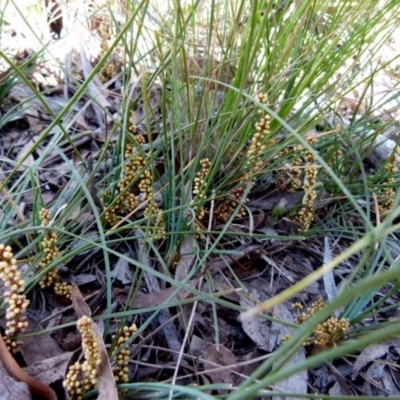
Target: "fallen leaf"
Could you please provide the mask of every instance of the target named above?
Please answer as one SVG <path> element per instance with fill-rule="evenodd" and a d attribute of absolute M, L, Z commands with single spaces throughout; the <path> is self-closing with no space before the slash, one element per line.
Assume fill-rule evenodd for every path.
<path fill-rule="evenodd" d="M 52 358 L 45 359 L 41 361 L 28 366 L 24 368 L 24 371 L 34 378 L 48 385 L 52 384 L 59 380 L 64 378 L 65 371 L 70 358 L 73 353 L 71 352 L 64 352 L 64 353 Z"/>
<path fill-rule="evenodd" d="M 126 285 L 132 283 L 133 276 L 132 271 L 129 264 L 125 259 L 119 258 L 112 271 L 111 272 L 110 276 L 113 278 L 117 279 L 119 281 L 124 285 Z M 131 254 L 128 250 L 125 254 L 128 258 L 132 255 Z"/>
<path fill-rule="evenodd" d="M 260 318 L 254 318 L 242 322 L 242 326 L 244 331 L 253 341 L 259 348 L 267 351 L 271 351 L 274 349 L 270 349 L 270 340 L 271 326 L 270 322 L 264 320 Z M 263 291 L 262 288 L 258 287 L 258 281 L 254 280 L 256 281 L 251 281 L 249 285 L 248 298 L 240 297 L 240 305 L 244 308 L 252 308 L 258 304 L 264 301 L 269 297 L 268 294 Z"/>
<path fill-rule="evenodd" d="M 296 374 L 292 375 L 278 383 L 275 387 L 276 389 L 281 390 L 287 393 L 307 394 L 308 386 L 308 372 L 304 370 Z M 283 321 L 294 323 L 294 319 L 291 313 L 284 304 L 280 304 L 274 307 L 274 315 Z M 282 368 L 288 368 L 295 364 L 299 364 L 305 361 L 306 357 L 304 348 L 302 345 L 297 351 Z M 291 333 L 288 327 L 281 325 L 281 329 L 278 335 L 289 334 Z M 281 399 L 293 400 L 297 399 L 289 396 L 281 397 Z"/>
<path fill-rule="evenodd" d="M 220 345 L 216 345 L 210 342 L 208 342 L 203 351 L 201 358 L 204 365 L 205 370 L 213 370 L 213 372 L 206 372 L 206 373 L 214 383 L 218 383 L 222 382 L 227 383 L 234 385 L 236 384 L 238 378 L 232 371 L 233 367 L 237 362 L 236 358 L 232 352 L 228 349 Z M 231 366 L 231 368 L 226 368 L 218 370 L 218 366 L 222 367 Z"/>
<path fill-rule="evenodd" d="M 130 307 L 138 309 L 156 306 L 165 303 L 171 295 L 177 288 L 166 288 L 157 292 L 144 294 L 139 292 L 134 299 Z M 121 303 L 126 304 L 128 300 L 129 288 L 114 288 L 113 291 L 113 298 L 118 299 Z M 177 294 L 177 299 L 174 300 L 181 300 L 187 298 L 192 292 L 184 290 L 179 290 Z M 199 278 L 197 278 L 187 282 L 187 286 L 194 287 L 198 284 Z"/>
<path fill-rule="evenodd" d="M 98 376 L 98 387 L 99 391 L 98 400 L 117 400 L 119 399 L 114 376 L 112 370 L 106 347 L 105 346 L 102 335 L 99 329 L 96 324 L 93 324 L 93 330 L 96 336 L 99 346 L 100 350 L 101 362 L 97 368 Z"/>
<path fill-rule="evenodd" d="M 39 395 L 48 400 L 57 400 L 57 396 L 52 388 L 40 382 L 33 378 L 29 375 L 23 370 L 22 370 L 8 350 L 4 342 L 2 335 L 0 335 L 0 358 L 5 368 L 10 376 L 19 381 L 25 382 L 28 385 L 31 392 Z"/>
<path fill-rule="evenodd" d="M 181 244 L 179 249 L 180 259 L 176 268 L 175 277 L 177 281 L 181 282 L 187 275 L 193 263 L 195 258 L 193 238 L 191 235 L 186 235 L 183 240 Z"/>
<path fill-rule="evenodd" d="M 323 280 L 325 289 L 329 302 L 332 302 L 337 296 L 337 292 L 338 292 L 335 281 L 334 274 L 333 270 L 328 270 L 323 276 Z M 324 257 L 323 261 L 325 265 L 332 261 L 332 255 L 329 243 L 329 238 L 325 236 L 324 241 Z M 342 308 L 335 310 L 334 314 L 338 319 L 343 310 L 343 306 Z"/>
<path fill-rule="evenodd" d="M 72 304 L 75 312 L 79 319 L 84 316 L 90 317 L 91 315 L 91 311 L 89 307 L 83 298 L 79 289 L 77 285 L 72 285 Z"/>
<path fill-rule="evenodd" d="M 394 381 L 385 364 L 377 363 L 373 363 L 368 369 L 365 374 L 368 380 L 374 388 L 373 393 L 374 396 L 386 396 L 390 393 L 390 397 L 397 398 L 400 393 Z"/>
<path fill-rule="evenodd" d="M 307 371 L 302 371 L 298 373 L 293 375 L 292 375 L 285 379 L 274 385 L 274 388 L 285 393 L 289 393 L 304 394 L 306 398 L 308 383 L 308 375 Z M 303 363 L 305 360 L 305 350 L 302 346 L 282 368 L 289 368 L 293 365 Z M 274 397 L 274 399 L 281 400 L 296 400 L 299 398 L 291 397 L 286 395 L 281 397 Z"/>
<path fill-rule="evenodd" d="M 103 339 L 103 337 L 96 323 L 92 323 L 92 331 L 99 345 L 101 363 L 97 366 L 98 388 L 99 391 L 98 400 L 118 400 L 118 394 L 115 381 L 107 351 Z M 80 319 L 82 316 L 90 317 L 91 311 L 83 298 L 79 289 L 76 285 L 72 285 L 72 302 L 75 312 Z"/>
<path fill-rule="evenodd" d="M 199 358 L 204 367 L 204 373 L 215 383 L 228 383 L 233 385 L 237 385 L 240 376 L 231 371 L 236 369 L 234 366 L 238 361 L 233 353 L 228 349 L 220 345 L 218 346 L 211 342 L 206 341 L 194 335 L 191 341 L 191 350 L 193 355 Z M 233 368 L 223 368 L 231 366 Z"/>
<path fill-rule="evenodd" d="M 29 365 L 48 359 L 58 356 L 63 353 L 62 349 L 58 345 L 56 341 L 51 336 L 49 332 L 44 332 L 38 335 L 27 336 L 23 341 L 20 350 L 26 364 Z M 27 333 L 39 332 L 43 330 L 43 328 L 33 320 L 29 318 L 29 323 Z"/>
<path fill-rule="evenodd" d="M 23 159 L 25 158 L 24 162 L 21 165 L 21 167 L 27 168 L 32 166 L 35 162 L 35 160 L 32 154 L 29 154 L 26 159 L 25 157 L 31 150 L 34 145 L 34 141 L 32 140 L 25 144 L 19 152 L 16 158 L 16 161 L 19 162 Z"/>
<path fill-rule="evenodd" d="M 357 358 L 353 366 L 352 380 L 356 379 L 360 371 L 364 366 L 373 361 L 382 357 L 389 351 L 389 347 L 393 345 L 391 340 L 389 342 L 382 344 L 374 344 L 363 349 Z"/>
<path fill-rule="evenodd" d="M 278 322 L 272 322 L 270 331 L 271 331 L 269 338 L 269 351 L 273 351 L 281 344 L 283 336 L 292 334 L 294 332 L 283 324 Z M 282 304 L 275 307 L 273 311 L 273 316 L 283 321 L 290 322 L 294 322 L 292 314 L 290 312 L 284 304 Z"/>
<path fill-rule="evenodd" d="M 2 363 L 0 361 L 0 400 L 13 400 L 17 399 L 20 400 L 31 400 L 31 394 L 28 387 L 26 383 L 17 381 L 8 375 Z"/>

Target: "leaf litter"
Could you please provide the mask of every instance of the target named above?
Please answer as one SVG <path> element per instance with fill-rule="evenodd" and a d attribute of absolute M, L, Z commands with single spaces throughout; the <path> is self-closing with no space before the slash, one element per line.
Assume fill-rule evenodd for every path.
<path fill-rule="evenodd" d="M 191 384 L 196 378 L 194 370 L 199 370 L 204 382 L 225 383 L 227 389 L 221 389 L 220 393 L 239 385 L 263 360 L 263 356 L 273 353 L 280 345 L 284 336 L 292 331 L 285 323 L 294 323 L 296 314 L 288 303 L 277 305 L 270 313 L 274 320 L 254 319 L 238 324 L 237 319 L 238 313 L 207 301 L 200 301 L 192 326 L 185 325 L 193 306 L 183 304 L 176 319 L 173 311 L 165 307 L 138 342 L 129 345 L 134 350 L 130 366 L 130 374 L 140 376 L 143 381 L 157 379 L 171 381 L 173 375 L 167 370 L 178 361 L 180 352 L 186 359 L 181 363 L 177 382 Z M 255 238 L 237 242 L 231 247 L 236 252 L 230 256 L 218 256 L 206 261 L 203 274 L 210 273 L 217 292 L 224 292 L 222 298 L 244 308 L 251 308 L 307 275 L 321 260 L 325 263 L 343 249 L 344 244 L 332 243 L 326 237 L 324 243 L 297 243 L 279 240 L 279 234 L 286 235 L 289 224 L 284 221 L 275 225 L 271 233 L 267 215 L 278 206 L 284 204 L 285 212 L 290 213 L 301 201 L 301 194 L 268 190 L 258 191 L 250 200 L 249 206 L 252 212 L 258 212 L 251 231 L 270 234 L 276 238 L 271 240 Z M 31 89 L 25 83 L 14 87 L 8 95 L 12 102 L 24 104 L 2 131 L 2 158 L 4 174 L 21 160 L 20 171 L 34 166 L 36 157 L 44 157 L 36 178 L 46 204 L 56 201 L 57 208 L 70 201 L 62 177 L 69 174 L 70 167 L 57 152 L 47 152 L 40 146 L 35 153 L 30 151 L 43 129 L 68 103 L 68 98 L 57 95 L 44 95 L 48 110 L 34 97 Z M 152 251 L 144 242 L 141 232 L 136 232 L 137 248 L 133 251 L 124 247 L 117 250 L 126 257 L 113 260 L 111 277 L 119 283 L 113 289 L 112 297 L 122 305 L 137 309 L 145 309 L 164 305 L 168 301 L 182 301 L 194 296 L 193 289 L 200 289 L 210 296 L 216 295 L 211 284 L 204 283 L 200 286 L 200 276 L 187 279 L 195 258 L 193 237 L 185 237 L 180 247 L 174 277 L 185 289 L 169 286 L 149 271 L 161 267 L 150 255 Z M 399 344 L 395 341 L 367 347 L 358 355 L 351 372 L 342 372 L 344 366 L 338 361 L 325 371 L 327 384 L 322 385 L 318 367 L 310 374 L 305 371 L 280 382 L 274 389 L 284 392 L 308 393 L 309 387 L 323 387 L 324 391 L 337 395 L 360 393 L 375 395 L 399 394 L 398 373 L 388 365 L 399 360 Z M 89 85 L 90 107 L 86 107 L 83 101 L 78 102 L 61 121 L 70 133 L 79 132 L 74 138 L 74 146 L 64 142 L 63 153 L 72 154 L 76 145 L 81 153 L 96 154 L 100 143 L 109 140 L 105 133 L 109 121 L 104 120 L 104 109 L 111 113 L 118 108 L 120 99 L 96 80 Z M 25 370 L 30 376 L 48 385 L 60 382 L 73 353 L 64 349 L 80 347 L 80 338 L 72 328 L 66 328 L 63 338 L 46 333 L 25 340 L 26 351 L 22 348 L 21 353 L 27 366 Z M 293 300 L 308 305 L 315 300 L 317 293 L 323 293 L 329 301 L 335 297 L 338 290 L 338 274 L 349 274 L 345 264 L 336 271 L 331 271 Z M 98 326 L 94 324 L 93 329 L 99 343 L 102 360 L 99 376 L 99 398 L 109 399 L 118 398 L 106 346 Z M 96 264 L 96 257 L 89 254 L 89 260 L 76 277 L 69 279 L 96 296 L 104 282 L 103 273 Z M 93 309 L 104 313 L 104 304 L 101 297 L 85 301 L 78 290 L 73 289 L 73 306 L 77 316 L 91 316 Z M 138 258 L 136 253 L 142 254 L 140 261 L 147 268 L 136 295 L 132 298 L 130 286 L 135 278 L 132 266 L 126 258 Z M 376 168 L 390 154 L 394 143 L 385 137 L 378 137 L 382 144 L 372 152 L 368 161 Z M 97 232 L 85 231 L 84 224 L 90 217 L 86 215 L 78 222 L 82 224 L 82 239 L 74 244 L 77 248 L 84 247 L 85 242 L 98 240 Z M 87 78 L 93 69 L 85 50 L 81 47 L 79 53 L 82 75 Z M 32 207 L 36 195 L 27 190 L 24 196 L 25 205 L 24 214 L 25 219 L 33 218 Z M 42 85 L 63 85 L 42 69 L 36 79 Z M 303 347 L 286 363 L 285 368 L 305 359 L 309 350 Z M 317 206 L 323 210 L 334 206 L 335 200 L 322 192 Z M 240 233 L 249 231 L 250 221 L 243 220 L 241 224 L 232 224 L 232 230 Z M 75 319 L 68 314 L 66 305 L 60 322 L 69 323 Z M 80 185 L 69 175 L 70 194 Z M 182 345 L 186 328 L 192 330 L 187 346 Z M 39 333 L 43 328 L 32 320 L 30 326 Z M 141 364 L 147 364 L 149 374 L 138 372 Z M 43 300 L 36 293 L 32 303 L 40 304 Z M 52 297 L 49 304 L 60 306 L 59 299 Z M 139 111 L 135 117 L 139 125 L 142 120 Z M 56 127 L 49 135 L 54 138 L 58 133 Z M 237 285 L 237 275 L 244 282 L 243 286 Z M 242 360 L 247 357 L 245 364 L 251 367 L 245 371 Z M 86 165 L 82 165 L 81 172 L 85 178 Z M 48 310 L 43 310 L 42 317 L 50 315 Z M 155 84 L 149 91 L 158 92 Z M 351 272 L 357 264 L 348 266 Z M 98 169 L 110 167 L 105 163 Z M 345 106 L 351 108 L 351 99 Z"/>

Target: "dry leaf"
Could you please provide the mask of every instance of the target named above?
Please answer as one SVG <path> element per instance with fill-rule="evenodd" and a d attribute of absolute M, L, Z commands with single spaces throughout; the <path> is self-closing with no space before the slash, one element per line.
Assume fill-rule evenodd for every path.
<path fill-rule="evenodd" d="M 24 339 L 20 348 L 22 354 L 24 358 L 25 364 L 30 365 L 48 359 L 58 356 L 63 353 L 62 349 L 58 345 L 56 341 L 51 336 L 49 332 L 44 332 L 39 335 L 28 336 Z M 29 318 L 29 323 L 27 333 L 38 332 L 42 331 L 44 327 L 42 327 L 33 320 Z"/>
<path fill-rule="evenodd" d="M 102 335 L 96 323 L 92 323 L 93 332 L 99 345 L 101 362 L 97 368 L 98 378 L 98 389 L 99 391 L 98 400 L 118 400 L 118 394 L 114 377 L 107 351 L 104 343 Z M 91 312 L 89 307 L 84 300 L 79 289 L 76 285 L 72 285 L 72 302 L 75 312 L 80 319 L 83 316 L 91 317 Z"/>
<path fill-rule="evenodd" d="M 329 394 L 333 395 L 335 395 L 333 394 L 345 396 L 343 395 L 351 396 L 352 392 L 347 384 L 346 379 L 339 370 L 335 368 L 332 364 L 329 364 L 330 369 L 332 373 L 335 377 L 336 381 L 334 385 L 337 388 L 333 389 L 332 388 L 329 390 Z M 336 392 L 333 391 L 336 390 Z"/>
<path fill-rule="evenodd" d="M 237 384 L 240 378 L 238 375 L 231 371 L 236 369 L 235 367 L 218 369 L 218 367 L 224 367 L 236 365 L 238 361 L 233 353 L 228 349 L 220 345 L 218 346 L 211 342 L 206 341 L 194 335 L 191 340 L 191 351 L 194 356 L 199 358 L 204 366 L 204 373 L 215 383 L 228 383 L 233 385 Z"/>
<path fill-rule="evenodd" d="M 231 384 L 236 385 L 238 378 L 238 376 L 232 372 L 233 367 L 237 362 L 236 358 L 232 352 L 228 349 L 220 345 L 218 346 L 210 342 L 208 342 L 204 349 L 202 353 L 201 359 L 204 364 L 205 371 L 210 370 L 215 370 L 212 372 L 206 372 L 206 373 L 214 383 L 218 383 L 222 382 Z M 218 370 L 218 366 L 222 367 L 229 366 L 233 366 L 230 368 L 226 368 Z"/>
<path fill-rule="evenodd" d="M 292 334 L 294 332 L 286 326 L 281 323 L 276 322 L 272 322 L 270 331 L 271 331 L 269 339 L 269 351 L 273 351 L 281 344 L 283 336 Z M 293 316 L 284 304 L 282 304 L 275 307 L 273 311 L 273 316 L 283 321 L 289 322 L 293 322 Z"/>
<path fill-rule="evenodd" d="M 29 153 L 31 149 L 34 145 L 34 141 L 29 141 L 29 142 L 25 144 L 19 152 L 16 158 L 16 161 L 19 162 Z M 27 158 L 26 158 L 21 166 L 21 167 L 25 167 L 27 168 L 32 166 L 35 162 L 35 160 L 32 154 L 29 154 Z"/>
<path fill-rule="evenodd" d="M 177 281 L 181 282 L 188 274 L 195 258 L 193 239 L 193 236 L 189 235 L 186 235 L 183 240 L 180 246 L 179 252 L 180 258 L 179 262 L 176 268 L 175 277 Z"/>
<path fill-rule="evenodd" d="M 5 368 L 10 376 L 19 381 L 25 382 L 29 387 L 31 392 L 37 394 L 41 396 L 47 400 L 57 400 L 57 396 L 52 388 L 40 382 L 33 378 L 29 375 L 23 370 L 22 370 L 8 350 L 4 342 L 2 335 L 0 335 L 0 358 Z"/>
<path fill-rule="evenodd" d="M 115 381 L 107 351 L 101 334 L 96 324 L 93 324 L 93 329 L 98 341 L 100 350 L 101 362 L 97 369 L 98 373 L 98 384 L 99 394 L 97 400 L 117 400 L 119 399 Z"/>
<path fill-rule="evenodd" d="M 72 285 L 72 304 L 75 312 L 79 319 L 84 316 L 90 317 L 91 315 L 91 311 L 89 307 L 83 298 L 79 289 L 77 285 Z"/>
<path fill-rule="evenodd" d="M 275 385 L 276 389 L 289 393 L 303 394 L 307 394 L 308 386 L 308 375 L 307 371 L 302 371 L 298 373 L 293 375 L 292 375 Z M 283 321 L 294 323 L 293 317 L 291 313 L 284 304 L 280 304 L 274 307 L 274 315 Z M 283 369 L 291 366 L 297 364 L 304 362 L 306 357 L 305 354 L 305 350 L 302 345 L 298 350 L 286 364 L 282 367 Z M 281 329 L 279 333 L 281 335 L 288 333 L 289 334 L 291 333 L 289 329 L 285 326 L 281 325 Z M 294 400 L 296 399 L 286 396 L 281 399 L 290 400 Z"/>
<path fill-rule="evenodd" d="M 119 281 L 124 285 L 126 285 L 132 283 L 133 276 L 132 271 L 129 265 L 128 261 L 122 258 L 119 258 L 112 271 L 111 272 L 110 276 L 113 278 L 117 279 Z M 124 254 L 128 257 L 132 256 L 131 255 L 131 253 L 129 251 Z"/>
<path fill-rule="evenodd" d="M 164 303 L 171 295 L 177 288 L 167 288 L 158 292 L 145 294 L 142 293 L 138 293 L 130 306 L 133 308 L 138 309 L 156 306 Z M 119 299 L 118 300 L 125 305 L 128 299 L 128 295 L 130 290 L 129 288 L 125 289 L 115 288 L 113 291 L 113 298 Z M 191 293 L 190 291 L 180 290 L 177 295 L 177 298 L 181 300 L 187 298 Z M 187 286 L 194 287 L 198 284 L 199 278 L 197 278 L 187 282 Z"/>
<path fill-rule="evenodd" d="M 374 344 L 362 350 L 356 361 L 353 366 L 352 380 L 356 379 L 361 369 L 367 364 L 371 362 L 384 356 L 389 350 L 389 348 L 392 344 L 392 342 L 381 344 Z"/>
<path fill-rule="evenodd" d="M 0 360 L 0 400 L 31 400 L 31 394 L 26 383 L 22 382 L 18 382 L 8 375 L 3 365 Z"/>
<path fill-rule="evenodd" d="M 306 397 L 308 385 L 308 375 L 307 371 L 301 371 L 274 385 L 274 388 L 285 393 L 289 393 L 304 394 Z M 296 364 L 301 363 L 305 361 L 305 350 L 302 346 L 283 367 L 283 369 L 288 368 Z M 280 397 L 274 397 L 274 399 L 281 400 L 297 400 L 298 398 L 293 398 L 289 396 L 284 396 Z"/>
<path fill-rule="evenodd" d="M 71 352 L 64 352 L 64 353 L 52 358 L 45 359 L 41 361 L 24 368 L 25 372 L 34 378 L 48 385 L 52 384 L 59 380 L 64 378 L 64 374 L 68 363 L 70 358 L 73 353 Z"/>
<path fill-rule="evenodd" d="M 368 369 L 365 374 L 367 378 L 366 380 L 370 382 L 370 384 L 374 386 L 373 391 L 373 396 L 386 396 L 390 394 L 392 398 L 398 397 L 400 393 L 386 365 L 379 363 L 373 363 Z"/>
<path fill-rule="evenodd" d="M 329 302 L 332 302 L 337 296 L 337 292 L 338 292 L 335 281 L 334 274 L 333 270 L 328 270 L 323 276 L 323 280 L 325 289 Z M 324 266 L 332 261 L 332 255 L 329 243 L 329 240 L 326 236 L 324 239 Z M 343 307 L 334 311 L 335 317 L 339 317 L 343 309 Z"/>
<path fill-rule="evenodd" d="M 257 344 L 259 348 L 267 351 L 271 351 L 274 349 L 270 349 L 270 323 L 260 318 L 254 318 L 242 322 L 243 329 L 248 336 Z M 259 282 L 255 280 L 250 283 L 250 288 L 248 292 L 248 298 L 240 297 L 240 305 L 244 308 L 252 308 L 258 304 L 266 300 L 269 296 L 262 289 L 258 287 Z"/>

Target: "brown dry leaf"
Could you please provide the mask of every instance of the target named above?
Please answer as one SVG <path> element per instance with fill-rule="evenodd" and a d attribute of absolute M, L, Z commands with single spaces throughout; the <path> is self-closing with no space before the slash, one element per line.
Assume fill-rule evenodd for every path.
<path fill-rule="evenodd" d="M 24 369 L 29 375 L 38 380 L 48 385 L 52 384 L 59 380 L 64 378 L 65 371 L 68 363 L 73 353 L 71 352 L 64 352 L 64 353 L 52 358 L 45 359 L 41 361 L 34 364 L 30 365 Z"/>
<path fill-rule="evenodd" d="M 14 399 L 23 400 L 31 400 L 31 394 L 26 383 L 22 382 L 18 382 L 8 375 L 3 365 L 0 360 L 0 400 L 16 400 Z"/>
<path fill-rule="evenodd" d="M 218 370 L 218 366 L 224 367 L 228 366 L 234 366 L 237 362 L 236 358 L 232 352 L 228 349 L 220 345 L 218 346 L 210 342 L 209 341 L 203 350 L 201 358 L 204 364 L 205 370 L 214 370 L 216 371 L 206 373 L 214 383 L 219 383 L 221 382 L 236 385 L 238 379 L 237 375 L 232 372 L 232 368 L 222 369 Z M 217 367 L 212 364 L 217 364 Z"/>
<path fill-rule="evenodd" d="M 101 362 L 97 368 L 98 378 L 98 389 L 99 391 L 98 400 L 118 400 L 118 394 L 114 377 L 107 351 L 104 343 L 102 335 L 96 323 L 92 325 L 93 332 L 99 345 Z M 79 289 L 76 285 L 72 285 L 72 302 L 75 312 L 80 319 L 83 316 L 91 317 L 91 310 L 83 298 Z"/>
<path fill-rule="evenodd" d="M 194 356 L 198 357 L 204 366 L 204 373 L 215 383 L 226 383 L 236 385 L 241 377 L 231 371 L 237 369 L 236 367 L 230 368 L 222 368 L 218 369 L 218 367 L 227 367 L 236 365 L 238 361 L 233 353 L 228 349 L 220 345 L 218 346 L 211 342 L 206 341 L 194 335 L 191 340 L 191 350 Z"/>
<path fill-rule="evenodd" d="M 89 307 L 83 298 L 79 289 L 77 285 L 72 285 L 72 304 L 75 312 L 78 318 L 79 319 L 84 316 L 91 317 L 91 311 Z"/>
<path fill-rule="evenodd" d="M 39 362 L 43 360 L 50 359 L 64 353 L 55 340 L 51 336 L 49 332 L 45 332 L 39 335 L 28 336 L 24 339 L 20 348 L 22 354 L 24 358 L 25 364 L 30 365 Z M 43 330 L 43 328 L 33 320 L 29 318 L 29 324 L 28 328 L 27 333 L 39 332 Z"/>
<path fill-rule="evenodd" d="M 145 294 L 138 293 L 130 307 L 138 309 L 156 306 L 164 303 L 171 295 L 177 288 L 166 288 L 158 292 Z M 130 288 L 125 289 L 115 288 L 113 291 L 113 297 L 119 300 L 122 304 L 126 304 Z M 180 290 L 177 295 L 178 298 L 182 300 L 188 297 L 191 293 L 190 291 Z M 197 278 L 187 282 L 187 285 L 191 287 L 195 287 L 200 279 Z"/>
<path fill-rule="evenodd" d="M 69 352 L 72 352 L 76 350 L 81 347 L 81 338 L 78 332 L 69 332 L 69 328 L 62 328 L 56 333 L 55 337 L 61 347 L 65 350 Z"/>

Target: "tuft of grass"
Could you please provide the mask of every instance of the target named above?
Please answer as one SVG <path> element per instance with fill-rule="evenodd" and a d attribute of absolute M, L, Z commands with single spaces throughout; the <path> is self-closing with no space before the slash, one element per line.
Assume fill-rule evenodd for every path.
<path fill-rule="evenodd" d="M 218 340 L 217 307 L 225 307 L 238 315 L 244 310 L 221 291 L 206 291 L 189 283 L 196 278 L 210 288 L 216 287 L 210 261 L 218 257 L 225 262 L 240 289 L 248 288 L 228 261 L 242 253 L 242 249 L 256 241 L 275 239 L 307 248 L 328 238 L 339 242 L 342 250 L 332 260 L 255 310 L 261 312 L 297 295 L 329 271 L 338 271 L 338 265 L 357 257 L 350 273 L 336 272 L 341 288 L 336 297 L 296 328 L 294 334 L 234 390 L 219 396 L 231 400 L 265 395 L 270 387 L 304 369 L 309 369 L 399 334 L 399 325 L 395 322 L 359 325 L 376 314 L 398 308 L 398 260 L 393 256 L 400 202 L 395 151 L 371 168 L 370 159 L 379 147 L 379 133 L 398 130 L 395 121 L 386 119 L 383 109 L 397 99 L 399 91 L 388 92 L 378 101 L 374 100 L 374 82 L 392 63 L 378 63 L 380 49 L 399 26 L 400 7 L 396 0 L 328 3 L 318 0 L 275 2 L 247 1 L 172 2 L 154 3 L 142 0 L 137 4 L 112 1 L 94 10 L 81 6 L 75 31 L 62 32 L 59 40 L 71 40 L 78 34 L 82 43 L 74 52 L 89 52 L 93 21 L 99 24 L 98 54 L 87 71 L 74 75 L 54 52 L 45 33 L 36 31 L 37 20 L 26 18 L 21 7 L 13 1 L 4 3 L 2 18 L 2 41 L 9 27 L 3 19 L 10 6 L 20 16 L 24 27 L 40 45 L 35 66 L 49 60 L 62 72 L 70 90 L 64 107 L 56 113 L 50 106 L 50 94 L 35 87 L 28 77 L 28 63 L 19 65 L 3 51 L 0 55 L 9 68 L 0 82 L 0 106 L 5 106 L 8 90 L 21 81 L 29 88 L 51 118 L 33 144 L 18 160 L 2 156 L 1 167 L 8 172 L 2 182 L 0 241 L 11 245 L 18 259 L 25 259 L 29 267 L 25 278 L 26 292 L 36 300 L 45 274 L 39 267 L 45 252 L 40 245 L 52 232 L 57 238 L 57 254 L 46 263 L 47 272 L 66 264 L 68 281 L 80 272 L 73 269 L 90 255 L 96 262 L 87 267 L 99 278 L 95 289 L 106 288 L 98 320 L 104 321 L 104 337 L 120 346 L 115 352 L 124 354 L 125 345 L 113 335 L 134 319 L 138 329 L 132 333 L 130 344 L 170 317 L 173 311 L 185 315 L 187 304 L 193 307 L 191 316 L 180 320 L 185 333 L 176 352 L 182 356 L 193 324 L 195 310 L 199 303 L 211 304 L 216 344 Z M 176 367 L 165 383 L 125 383 L 118 386 L 139 396 L 157 394 L 164 397 L 212 398 L 207 391 L 229 389 L 224 383 L 183 387 L 178 385 L 181 358 L 174 358 Z M 336 344 L 294 366 L 284 367 L 289 358 L 337 311 L 350 325 Z M 112 271 L 117 259 L 125 261 L 134 272 L 125 307 L 114 304 Z M 265 210 L 274 235 L 257 230 L 257 201 L 272 192 L 284 199 L 272 210 Z M 172 288 L 169 297 L 159 305 L 138 309 L 130 307 L 142 285 L 155 294 L 165 287 Z M 90 148 L 90 162 L 85 149 L 77 145 L 81 117 L 86 115 L 98 142 Z M 48 171 L 64 181 L 59 191 L 49 202 L 40 179 Z M 69 172 L 59 173 L 54 165 L 42 166 L 49 156 L 56 156 Z M 192 260 L 183 276 L 177 277 L 174 268 L 184 256 Z M 50 227 L 43 227 L 39 217 L 43 206 L 50 210 L 53 220 Z M 32 210 L 19 210 L 27 192 L 33 193 Z M 343 101 L 350 97 L 351 117 L 343 116 Z M 296 204 L 286 208 L 288 194 L 299 194 Z M 192 295 L 184 299 L 176 298 L 182 289 Z M 113 99 L 115 110 L 103 99 L 106 95 Z M 323 264 L 321 252 L 313 255 Z M 66 5 L 66 16 L 75 12 Z M 69 145 L 72 156 L 63 154 Z M 318 207 L 328 197 L 329 205 Z"/>

